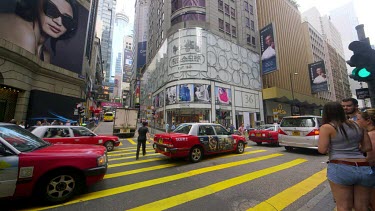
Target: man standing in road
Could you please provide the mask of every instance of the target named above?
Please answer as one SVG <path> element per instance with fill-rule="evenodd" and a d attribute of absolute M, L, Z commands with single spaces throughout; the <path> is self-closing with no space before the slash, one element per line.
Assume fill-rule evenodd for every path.
<path fill-rule="evenodd" d="M 144 121 L 143 123 L 142 121 L 142 128 L 141 126 L 138 130 L 137 147 L 136 156 L 136 160 L 140 159 L 139 158 L 139 153 L 141 145 L 142 145 L 142 152 L 144 157 L 146 154 L 146 140 L 150 139 L 150 136 L 149 131 L 147 125 L 148 127 L 148 122 Z"/>
<path fill-rule="evenodd" d="M 341 103 L 342 106 L 348 119 L 355 121 L 357 120 L 358 107 L 358 101 L 356 99 L 352 98 L 345 98 L 347 99 L 343 99 Z"/>

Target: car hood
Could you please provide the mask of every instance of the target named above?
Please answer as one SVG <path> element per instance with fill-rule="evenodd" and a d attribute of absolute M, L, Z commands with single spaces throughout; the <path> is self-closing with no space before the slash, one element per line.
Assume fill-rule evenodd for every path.
<path fill-rule="evenodd" d="M 39 154 L 46 153 L 50 153 L 56 155 L 68 155 L 75 154 L 73 155 L 82 154 L 90 154 L 101 155 L 105 153 L 106 149 L 105 147 L 96 145 L 91 145 L 71 144 L 52 144 L 52 145 L 33 151 L 33 153 L 37 153 Z"/>

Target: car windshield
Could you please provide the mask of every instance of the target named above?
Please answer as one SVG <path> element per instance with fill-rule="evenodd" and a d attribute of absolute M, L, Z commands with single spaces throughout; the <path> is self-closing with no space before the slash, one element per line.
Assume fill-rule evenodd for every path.
<path fill-rule="evenodd" d="M 315 127 L 316 125 L 315 121 L 314 121 L 313 117 L 305 117 L 301 118 L 284 118 L 281 123 L 280 126 L 283 127 Z"/>
<path fill-rule="evenodd" d="M 51 145 L 34 135 L 28 131 L 16 125 L 2 125 L 4 126 L 0 126 L 0 138 L 1 138 L 10 144 L 18 150 L 22 152 L 26 152 L 41 148 L 47 146 Z"/>
<path fill-rule="evenodd" d="M 265 130 L 276 131 L 276 127 L 273 125 L 262 125 L 258 127 L 257 130 Z"/>
<path fill-rule="evenodd" d="M 190 130 L 192 126 L 193 125 L 183 124 L 181 125 L 180 125 L 172 132 L 179 133 L 189 134 Z"/>

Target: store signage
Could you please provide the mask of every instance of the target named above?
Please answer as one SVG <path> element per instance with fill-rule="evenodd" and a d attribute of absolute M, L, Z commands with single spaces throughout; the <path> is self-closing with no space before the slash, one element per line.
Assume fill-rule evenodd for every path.
<path fill-rule="evenodd" d="M 367 88 L 363 88 L 361 89 L 356 89 L 356 93 L 357 99 L 363 99 L 370 98 L 370 96 L 369 89 Z"/>
<path fill-rule="evenodd" d="M 287 112 L 283 109 L 282 104 L 278 104 L 278 107 L 274 109 L 272 109 L 275 116 L 276 113 L 277 114 L 286 114 Z"/>

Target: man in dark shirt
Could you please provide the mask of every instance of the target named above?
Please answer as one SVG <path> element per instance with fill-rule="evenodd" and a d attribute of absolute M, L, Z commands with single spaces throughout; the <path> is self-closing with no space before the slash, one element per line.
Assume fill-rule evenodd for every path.
<path fill-rule="evenodd" d="M 142 149 L 143 155 L 144 157 L 146 153 L 145 147 L 146 149 L 146 141 L 149 137 L 149 131 L 147 125 L 148 127 L 148 122 L 142 122 L 142 124 L 143 126 L 138 129 L 138 137 L 137 141 L 138 141 L 137 145 L 136 160 L 140 159 L 139 158 L 139 153 L 141 145 L 142 145 Z"/>

